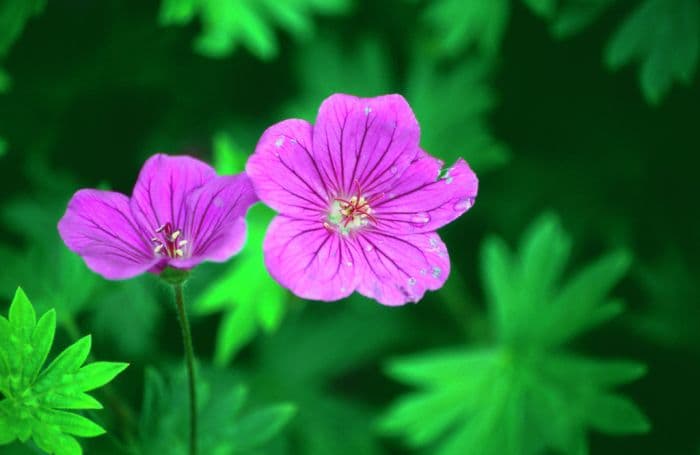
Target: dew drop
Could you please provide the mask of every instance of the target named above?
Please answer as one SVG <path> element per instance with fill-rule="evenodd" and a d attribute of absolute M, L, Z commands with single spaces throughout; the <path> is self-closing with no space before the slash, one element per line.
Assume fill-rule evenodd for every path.
<path fill-rule="evenodd" d="M 430 220 L 431 219 L 429 214 L 425 212 L 418 212 L 412 216 L 410 220 L 411 224 L 417 227 L 422 227 L 426 225 Z"/>
<path fill-rule="evenodd" d="M 345 287 L 341 287 L 340 290 L 341 294 L 342 293 L 346 292 L 346 288 Z"/>
<path fill-rule="evenodd" d="M 213 202 L 214 206 L 218 207 L 219 208 L 223 206 L 224 204 L 224 202 L 222 198 L 220 197 L 216 197 Z"/>
<path fill-rule="evenodd" d="M 284 138 L 285 137 L 281 136 L 279 137 L 278 137 L 274 144 L 276 146 L 274 147 L 281 148 L 284 143 Z"/>
<path fill-rule="evenodd" d="M 427 272 L 426 269 L 421 269 L 420 272 L 421 275 L 426 275 Z"/>
<path fill-rule="evenodd" d="M 410 286 L 414 286 L 417 282 L 417 281 L 414 277 L 410 277 L 408 280 L 409 287 Z"/>
<path fill-rule="evenodd" d="M 372 244 L 368 244 L 365 246 L 365 250 L 368 252 L 374 251 L 373 250 L 374 248 Z"/>
<path fill-rule="evenodd" d="M 452 177 L 449 177 L 445 178 L 445 183 L 449 185 L 450 184 L 452 183 L 453 179 Z"/>
<path fill-rule="evenodd" d="M 396 174 L 398 172 L 398 168 L 396 166 L 392 166 L 390 169 L 390 170 L 392 174 Z"/>
<path fill-rule="evenodd" d="M 442 269 L 438 267 L 434 266 L 432 269 L 431 275 L 435 278 L 439 278 L 440 277 L 442 273 Z"/>
<path fill-rule="evenodd" d="M 368 106 L 367 105 L 364 109 L 364 111 L 365 115 L 369 115 L 372 111 L 372 108 Z"/>
<path fill-rule="evenodd" d="M 453 209 L 458 212 L 463 212 L 470 209 L 474 203 L 474 199 L 472 198 L 466 198 L 466 199 L 459 201 L 458 202 L 454 204 Z"/>
<path fill-rule="evenodd" d="M 347 267 L 351 267 L 353 266 L 353 262 L 351 261 L 346 261 L 345 264 Z"/>

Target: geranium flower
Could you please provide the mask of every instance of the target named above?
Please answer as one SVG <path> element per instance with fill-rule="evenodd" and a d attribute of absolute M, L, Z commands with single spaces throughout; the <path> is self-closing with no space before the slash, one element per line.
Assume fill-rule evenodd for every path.
<path fill-rule="evenodd" d="M 477 177 L 462 158 L 445 171 L 442 163 L 419 148 L 419 125 L 411 109 L 402 96 L 393 95 L 364 99 L 337 93 L 323 102 L 314 126 L 303 120 L 286 120 L 272 126 L 265 131 L 247 165 L 247 171 L 261 200 L 279 212 L 268 228 L 263 246 L 266 265 L 273 277 L 300 297 L 317 300 L 332 301 L 348 296 L 354 291 L 388 305 L 397 305 L 420 300 L 426 291 L 440 288 L 448 277 L 450 265 L 447 249 L 435 230 L 465 213 L 473 205 L 477 192 Z"/>
<path fill-rule="evenodd" d="M 246 228 L 244 217 L 250 205 L 257 200 L 249 178 L 244 174 L 233 176 L 218 176 L 212 167 L 192 157 L 157 154 L 148 159 L 141 171 L 130 198 L 117 192 L 88 189 L 78 190 L 70 200 L 66 212 L 58 224 L 59 233 L 68 248 L 82 256 L 89 268 L 108 279 L 125 279 L 147 272 L 159 273 L 168 266 L 178 269 L 189 269 L 204 261 L 223 262 L 238 252 L 245 242 Z"/>

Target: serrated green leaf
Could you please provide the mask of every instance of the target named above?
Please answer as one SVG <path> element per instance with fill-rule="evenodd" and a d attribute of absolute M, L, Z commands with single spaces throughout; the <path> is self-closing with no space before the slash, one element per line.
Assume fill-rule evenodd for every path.
<path fill-rule="evenodd" d="M 76 374 L 73 381 L 73 385 L 84 391 L 90 391 L 100 387 L 108 383 L 129 366 L 127 363 L 105 362 L 94 362 L 81 368 Z"/>
<path fill-rule="evenodd" d="M 102 407 L 95 399 L 84 393 L 108 382 L 124 369 L 126 364 L 99 362 L 81 368 L 90 351 L 90 337 L 86 336 L 62 352 L 45 370 L 41 369 L 48 356 L 54 337 L 56 322 L 56 314 L 52 309 L 37 320 L 34 308 L 24 293 L 19 288 L 10 308 L 10 320 L 0 317 L 0 334 L 6 335 L 0 341 L 0 390 L 4 396 L 0 403 L 0 443 L 6 444 L 18 439 L 24 443 L 31 437 L 38 447 L 49 453 L 73 455 L 82 453 L 80 446 L 73 436 L 84 437 L 94 437 L 104 433 L 104 429 L 86 418 L 61 409 L 98 409 Z"/>
<path fill-rule="evenodd" d="M 65 350 L 57 357 L 51 363 L 44 371 L 39 379 L 39 382 L 45 381 L 50 382 L 59 380 L 59 377 L 66 372 L 73 372 L 78 370 L 88 357 L 91 347 L 91 336 L 87 335 L 74 343 Z"/>
<path fill-rule="evenodd" d="M 621 305 L 606 296 L 629 268 L 630 256 L 625 250 L 614 251 L 566 280 L 564 275 L 571 246 L 569 237 L 553 215 L 540 217 L 523 235 L 518 250 L 514 255 L 500 238 L 488 238 L 482 250 L 482 271 L 486 295 L 493 315 L 492 330 L 497 335 L 493 346 L 475 348 L 459 347 L 410 356 L 390 363 L 388 373 L 391 377 L 416 389 L 398 399 L 380 420 L 380 429 L 386 433 L 401 436 L 405 443 L 441 455 L 458 455 L 468 453 L 497 453 L 503 455 L 535 455 L 552 451 L 576 454 L 587 454 L 586 434 L 590 428 L 614 435 L 648 432 L 649 422 L 632 401 L 614 393 L 613 388 L 637 379 L 645 373 L 645 367 L 635 362 L 602 360 L 577 356 L 564 349 L 565 342 L 620 311 Z"/>
<path fill-rule="evenodd" d="M 605 56 L 608 66 L 614 70 L 633 61 L 641 62 L 640 79 L 641 87 L 646 99 L 653 104 L 658 104 L 669 91 L 675 81 L 689 83 L 695 73 L 700 52 L 700 4 L 695 0 L 646 0 L 629 16 L 613 36 L 606 50 Z"/>
<path fill-rule="evenodd" d="M 230 55 L 238 46 L 243 45 L 253 54 L 262 60 L 269 60 L 277 56 L 279 45 L 274 29 L 278 25 L 297 38 L 302 39 L 310 37 L 313 32 L 312 15 L 316 13 L 331 15 L 344 14 L 349 8 L 352 0 L 336 0 L 327 5 L 316 0 L 292 0 L 281 2 L 273 0 L 178 0 L 162 0 L 159 16 L 160 25 L 184 25 L 199 15 L 202 22 L 202 32 L 195 41 L 195 49 L 203 55 L 214 58 L 221 58 Z"/>

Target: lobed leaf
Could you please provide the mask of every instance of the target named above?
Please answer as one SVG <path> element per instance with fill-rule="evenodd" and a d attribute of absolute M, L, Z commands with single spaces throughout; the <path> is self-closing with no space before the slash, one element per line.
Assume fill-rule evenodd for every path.
<path fill-rule="evenodd" d="M 617 69 L 633 61 L 639 61 L 641 65 L 639 77 L 642 89 L 646 99 L 653 104 L 658 104 L 668 92 L 675 81 L 689 84 L 695 73 L 700 52 L 700 4 L 695 0 L 645 0 L 625 21 L 613 36 L 605 52 L 606 62 L 610 68 Z"/>
<path fill-rule="evenodd" d="M 104 429 L 87 418 L 63 409 L 101 409 L 101 404 L 85 392 L 106 384 L 127 367 L 125 363 L 98 362 L 81 367 L 87 358 L 90 350 L 90 336 L 84 337 L 63 351 L 45 370 L 41 371 L 53 343 L 56 324 L 55 310 L 48 311 L 37 320 L 34 308 L 22 290 L 18 288 L 9 310 L 9 319 L 0 316 L 0 388 L 4 397 L 0 402 L 0 444 L 8 444 L 17 439 L 25 443 L 31 437 L 38 447 L 49 453 L 70 455 L 83 453 L 75 437 L 94 437 L 105 433 Z"/>

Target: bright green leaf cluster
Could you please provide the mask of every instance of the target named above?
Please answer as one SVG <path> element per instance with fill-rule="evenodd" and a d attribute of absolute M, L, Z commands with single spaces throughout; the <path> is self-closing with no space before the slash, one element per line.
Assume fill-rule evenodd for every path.
<path fill-rule="evenodd" d="M 247 400 L 247 389 L 224 371 L 200 370 L 198 382 L 198 419 L 200 427 L 198 446 L 201 453 L 217 455 L 245 453 L 254 449 L 258 449 L 279 434 L 296 413 L 295 406 L 285 403 L 265 406 L 246 412 L 242 411 Z M 155 370 L 149 368 L 146 372 L 146 384 L 143 402 L 144 406 L 139 427 L 141 431 L 141 453 L 166 453 L 170 455 L 185 455 L 188 451 L 188 440 L 183 428 L 187 428 L 188 416 L 187 397 L 182 392 L 186 387 L 186 380 L 183 374 L 173 374 L 167 380 Z"/>
<path fill-rule="evenodd" d="M 298 38 L 305 38 L 311 36 L 314 27 L 311 16 L 315 14 L 334 15 L 345 13 L 351 7 L 351 0 L 287 0 L 283 1 L 271 0 L 162 0 L 160 12 L 160 24 L 165 25 L 180 25 L 190 23 L 197 14 L 201 17 L 203 31 L 197 40 L 195 46 L 198 52 L 206 56 L 218 58 L 228 56 L 241 44 L 257 57 L 266 60 L 277 57 L 279 44 L 274 29 L 276 25 Z"/>
<path fill-rule="evenodd" d="M 65 410 L 102 409 L 101 404 L 85 392 L 93 390 L 106 384 L 127 367 L 126 363 L 96 362 L 83 366 L 89 354 L 91 343 L 90 335 L 82 338 L 62 352 L 46 369 L 42 369 L 53 344 L 57 316 L 53 310 L 48 311 L 37 321 L 34 308 L 22 290 L 18 289 L 9 310 L 9 319 L 0 316 L 0 388 L 3 398 L 0 402 L 0 444 L 6 444 L 18 439 L 24 443 L 31 437 L 38 447 L 47 452 L 58 455 L 81 454 L 82 450 L 75 437 L 96 437 L 106 432 L 99 425 L 82 416 Z"/>
<path fill-rule="evenodd" d="M 256 205 L 250 209 L 247 216 L 248 230 L 248 238 L 246 245 L 222 276 L 212 282 L 196 300 L 193 307 L 194 313 L 205 314 L 223 311 L 224 315 L 218 330 L 215 357 L 215 362 L 219 365 L 228 364 L 242 347 L 254 338 L 259 329 L 269 333 L 277 329 L 286 311 L 287 292 L 270 277 L 264 266 L 262 248 L 265 229 L 274 215 L 270 209 L 262 205 Z"/>
<path fill-rule="evenodd" d="M 567 280 L 562 278 L 570 251 L 570 240 L 554 217 L 544 216 L 525 233 L 517 255 L 512 254 L 502 240 L 493 238 L 486 242 L 482 256 L 484 284 L 488 298 L 495 343 L 491 346 L 476 348 L 460 348 L 412 356 L 390 363 L 388 372 L 396 380 L 417 387 L 417 391 L 401 398 L 382 419 L 381 426 L 388 433 L 402 435 L 407 444 L 418 447 L 434 444 L 438 455 L 455 455 L 469 453 L 538 454 L 553 450 L 563 453 L 587 454 L 586 432 L 589 428 L 609 434 L 641 433 L 649 430 L 647 419 L 631 401 L 612 390 L 616 387 L 641 377 L 646 369 L 635 362 L 592 359 L 576 355 L 562 348 L 567 341 L 619 313 L 621 305 L 606 297 L 628 268 L 631 259 L 625 251 L 612 253 L 588 266 Z"/>
<path fill-rule="evenodd" d="M 626 20 L 613 37 L 606 51 L 606 61 L 611 68 L 616 69 L 635 60 L 641 62 L 640 81 L 643 93 L 649 102 L 656 104 L 668 93 L 673 83 L 677 81 L 689 84 L 694 76 L 700 53 L 700 3 L 696 0 L 645 0 Z"/>
<path fill-rule="evenodd" d="M 223 273 L 212 280 L 196 299 L 193 305 L 193 312 L 200 314 L 209 314 L 217 312 L 225 312 L 218 330 L 215 354 L 215 363 L 220 366 L 228 364 L 240 349 L 253 339 L 260 329 L 267 333 L 272 332 L 278 328 L 286 311 L 287 292 L 271 278 L 264 265 L 262 246 L 266 227 L 274 216 L 274 212 L 262 204 L 257 204 L 250 209 L 246 217 L 248 228 L 248 237 L 245 246 Z M 228 134 L 221 132 L 214 137 L 215 167 L 220 174 L 242 173 L 247 156 L 236 145 Z"/>

